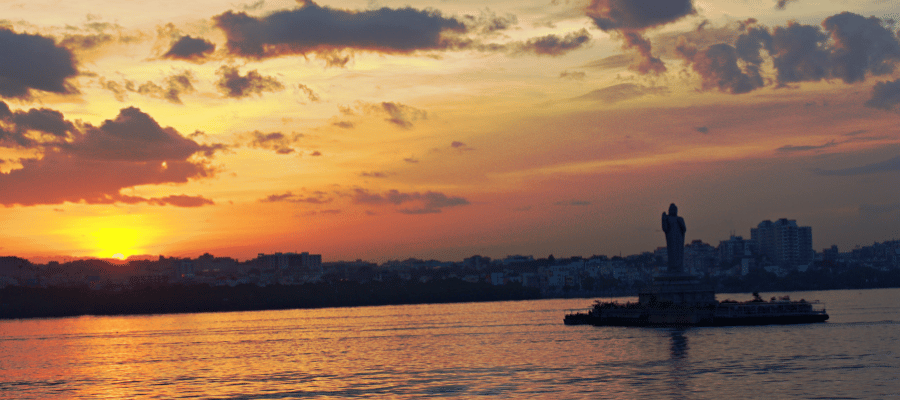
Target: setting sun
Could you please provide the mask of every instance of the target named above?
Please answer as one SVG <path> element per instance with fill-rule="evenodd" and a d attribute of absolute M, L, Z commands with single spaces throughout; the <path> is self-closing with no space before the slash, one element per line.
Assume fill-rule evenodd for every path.
<path fill-rule="evenodd" d="M 111 258 L 124 259 L 128 256 L 141 252 L 141 250 L 136 248 L 141 240 L 141 233 L 136 229 L 128 227 L 105 227 L 95 230 L 92 234 L 97 250 L 97 256 L 105 258 Z"/>

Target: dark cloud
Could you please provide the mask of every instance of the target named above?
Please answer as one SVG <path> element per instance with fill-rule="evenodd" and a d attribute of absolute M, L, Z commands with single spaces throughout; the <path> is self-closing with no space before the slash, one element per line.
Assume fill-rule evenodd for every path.
<path fill-rule="evenodd" d="M 361 178 L 362 177 L 375 178 L 386 178 L 387 174 L 383 172 L 371 171 L 373 172 L 364 172 L 360 173 Z"/>
<path fill-rule="evenodd" d="M 250 96 L 254 94 L 260 95 L 264 92 L 273 92 L 283 90 L 284 86 L 279 81 L 273 77 L 263 76 L 255 70 L 250 70 L 246 75 L 241 76 L 237 67 L 229 66 L 223 66 L 216 71 L 220 78 L 216 83 L 219 90 L 228 97 L 235 98 L 241 98 Z"/>
<path fill-rule="evenodd" d="M 402 160 L 408 163 L 419 163 L 419 160 L 413 157 L 408 157 L 410 158 L 405 158 Z"/>
<path fill-rule="evenodd" d="M 319 151 L 314 151 L 309 155 L 312 156 L 317 157 L 322 156 L 322 153 Z"/>
<path fill-rule="evenodd" d="M 900 102 L 900 79 L 892 81 L 877 82 L 873 87 L 871 97 L 865 104 L 866 106 L 885 110 L 891 110 L 897 107 Z"/>
<path fill-rule="evenodd" d="M 792 145 L 788 145 L 778 148 L 777 151 L 784 152 L 798 152 L 803 151 L 818 150 L 836 146 L 840 144 L 833 140 L 821 145 L 802 145 L 798 146 Z"/>
<path fill-rule="evenodd" d="M 212 204 L 211 200 L 198 196 L 179 195 L 154 198 L 124 195 L 120 193 L 123 189 L 144 185 L 181 183 L 214 175 L 215 169 L 196 155 L 209 157 L 222 147 L 202 145 L 181 135 L 173 128 L 160 126 L 153 118 L 136 108 L 123 108 L 115 119 L 105 121 L 99 126 L 61 121 L 60 114 L 43 110 L 24 112 L 18 111 L 4 119 L 12 130 L 23 130 L 19 123 L 31 127 L 39 125 L 35 121 L 52 122 L 42 128 L 66 134 L 62 136 L 47 136 L 30 140 L 29 147 L 42 151 L 42 158 L 19 159 L 22 167 L 0 175 L 0 204 L 8 206 L 17 205 L 59 204 L 65 202 L 84 202 L 89 204 L 136 203 L 190 207 Z"/>
<path fill-rule="evenodd" d="M 867 72 L 876 75 L 883 75 L 892 73 L 896 62 L 900 59 L 900 43 L 892 31 L 883 25 L 880 19 L 873 17 L 866 18 L 860 15 L 847 12 L 843 12 L 825 19 L 822 24 L 825 29 L 831 33 L 832 44 L 831 65 L 832 74 L 848 83 L 863 81 Z"/>
<path fill-rule="evenodd" d="M 857 167 L 853 167 L 841 169 L 828 170 L 818 169 L 814 171 L 819 175 L 832 176 L 850 176 L 890 172 L 896 172 L 900 171 L 900 155 L 887 160 Z"/>
<path fill-rule="evenodd" d="M 40 145 L 42 136 L 49 135 L 51 142 L 59 142 L 64 140 L 69 133 L 75 130 L 75 126 L 70 122 L 65 120 L 59 111 L 42 108 L 38 109 L 34 108 L 27 111 L 11 111 L 6 103 L 0 101 L 0 139 L 0 144 L 10 147 L 28 148 Z"/>
<path fill-rule="evenodd" d="M 303 84 L 298 84 L 298 88 L 304 93 L 311 102 L 317 102 L 321 99 L 320 98 L 312 89 L 307 86 Z"/>
<path fill-rule="evenodd" d="M 213 17 L 215 25 L 225 33 L 227 40 L 226 46 L 232 54 L 257 59 L 286 55 L 338 50 L 361 50 L 388 53 L 409 53 L 421 50 L 446 49 L 454 43 L 446 38 L 445 34 L 455 32 L 461 33 L 467 30 L 466 24 L 456 19 L 443 17 L 440 12 L 432 10 L 419 10 L 408 7 L 399 9 L 384 8 L 361 11 L 353 11 L 324 7 L 307 0 L 296 9 L 279 11 L 257 18 L 242 12 L 229 11 Z"/>
<path fill-rule="evenodd" d="M 300 134 L 295 134 L 290 137 L 279 132 L 265 133 L 259 131 L 250 132 L 248 143 L 250 147 L 265 149 L 274 151 L 278 154 L 289 154 L 294 152 L 296 150 L 290 146 L 294 144 L 304 135 Z"/>
<path fill-rule="evenodd" d="M 601 30 L 608 31 L 639 31 L 673 22 L 685 17 L 696 13 L 691 0 L 644 0 L 640 1 L 626 0 L 592 0 L 585 13 L 590 17 Z"/>
<path fill-rule="evenodd" d="M 475 149 L 460 141 L 454 141 L 450 143 L 450 148 L 461 153 L 463 152 L 470 151 L 474 151 Z"/>
<path fill-rule="evenodd" d="M 564 71 L 560 73 L 559 78 L 564 79 L 578 80 L 582 80 L 585 79 L 586 75 L 584 72 L 580 71 L 575 71 L 571 72 L 567 71 Z"/>
<path fill-rule="evenodd" d="M 362 103 L 358 108 L 362 111 L 369 114 L 378 114 L 387 116 L 386 121 L 405 129 L 412 128 L 414 121 L 427 119 L 427 112 L 404 104 L 392 102 L 383 102 L 381 103 Z"/>
<path fill-rule="evenodd" d="M 552 34 L 536 38 L 532 38 L 524 42 L 513 44 L 513 53 L 529 53 L 538 55 L 559 56 L 580 48 L 588 44 L 591 40 L 591 36 L 586 29 L 581 29 L 580 31 L 572 32 L 563 37 Z"/>
<path fill-rule="evenodd" d="M 163 58 L 193 61 L 201 60 L 210 54 L 216 49 L 214 44 L 202 38 L 194 38 L 186 34 L 173 42 L 169 50 L 162 56 Z"/>
<path fill-rule="evenodd" d="M 829 55 L 826 45 L 828 37 L 818 26 L 804 25 L 791 21 L 786 27 L 775 27 L 772 32 L 772 47 L 769 51 L 773 58 L 773 62 L 777 72 L 777 79 L 780 84 L 796 82 L 821 80 L 827 76 Z"/>
<path fill-rule="evenodd" d="M 6 103 L 0 101 L 0 144 L 12 147 L 26 148 L 39 146 L 43 141 L 41 136 L 48 135 L 51 143 L 63 142 L 71 132 L 76 130 L 75 125 L 65 119 L 59 111 L 44 108 L 25 111 L 11 111 Z"/>
<path fill-rule="evenodd" d="M 334 199 L 328 198 L 324 192 L 315 192 L 309 196 L 304 196 L 299 194 L 295 194 L 289 191 L 282 194 L 278 194 L 267 196 L 266 198 L 259 200 L 262 202 L 283 202 L 298 203 L 321 204 L 329 203 Z"/>
<path fill-rule="evenodd" d="M 701 127 L 696 127 L 695 129 L 697 132 L 705 134 L 709 132 L 709 128 L 705 126 L 699 126 Z"/>
<path fill-rule="evenodd" d="M 686 60 L 702 78 L 704 89 L 716 88 L 722 91 L 736 94 L 750 91 L 769 84 L 760 71 L 768 53 L 777 74 L 773 81 L 781 87 L 793 83 L 838 78 L 847 83 L 863 82 L 869 74 L 877 76 L 892 73 L 900 57 L 900 41 L 884 21 L 874 17 L 866 18 L 856 14 L 845 12 L 824 19 L 822 26 L 806 25 L 791 21 L 785 26 L 779 26 L 771 29 L 756 25 L 752 19 L 741 24 L 739 28 L 742 32 L 733 43 L 718 43 L 702 47 L 688 37 L 681 37 L 675 48 L 677 54 Z"/>
<path fill-rule="evenodd" d="M 623 83 L 595 90 L 584 95 L 575 98 L 575 100 L 579 100 L 602 101 L 608 103 L 613 103 L 647 95 L 660 95 L 668 93 L 668 88 L 659 86 L 655 87 L 651 87 L 630 83 Z"/>
<path fill-rule="evenodd" d="M 395 190 L 391 190 L 381 194 L 371 193 L 363 189 L 355 189 L 355 192 L 351 195 L 355 204 L 382 205 L 392 204 L 397 206 L 408 203 L 416 203 L 420 207 L 399 209 L 396 211 L 407 214 L 419 214 L 438 213 L 444 208 L 471 204 L 467 200 L 461 197 L 451 197 L 439 192 L 434 192 L 430 191 L 423 193 L 418 192 L 406 193 Z"/>
<path fill-rule="evenodd" d="M 346 129 L 350 129 L 354 128 L 355 125 L 351 122 L 347 121 L 336 121 L 338 122 L 333 122 L 332 125 L 338 127 Z"/>
<path fill-rule="evenodd" d="M 215 149 L 209 146 L 200 144 L 183 136 L 171 127 L 162 128 L 151 116 L 134 107 L 121 109 L 118 116 L 113 120 L 106 120 L 98 128 L 87 124 L 82 129 L 82 134 L 78 135 L 72 142 L 61 146 L 66 148 L 73 154 L 85 159 L 109 161 L 150 162 L 159 161 L 182 161 L 196 153 L 211 154 Z"/>
<path fill-rule="evenodd" d="M 33 89 L 47 92 L 68 94 L 78 92 L 71 85 L 67 83 L 67 79 L 74 76 L 78 73 L 73 55 L 68 49 L 56 45 L 53 39 L 38 35 L 20 34 L 0 27 L 0 61 L 0 96 L 8 98 L 29 98 Z"/>
<path fill-rule="evenodd" d="M 598 28 L 606 32 L 616 32 L 623 40 L 623 49 L 634 50 L 640 57 L 640 61 L 631 67 L 642 73 L 653 73 L 658 74 L 666 70 L 664 63 L 657 57 L 652 56 L 652 45 L 644 36 L 644 31 L 651 28 L 667 24 L 696 13 L 691 0 L 646 0 L 642 1 L 622 0 L 592 0 L 590 5 L 585 9 L 586 15 L 592 19 Z"/>
<path fill-rule="evenodd" d="M 760 74 L 758 66 L 745 61 L 743 70 L 738 63 L 739 59 L 737 50 L 729 44 L 715 44 L 701 51 L 685 46 L 679 48 L 683 56 L 693 68 L 702 78 L 702 85 L 704 89 L 716 88 L 721 91 L 736 94 L 749 92 L 764 85 L 764 80 Z"/>
<path fill-rule="evenodd" d="M 64 137 L 70 132 L 75 131 L 75 126 L 70 122 L 65 120 L 63 114 L 58 111 L 44 108 L 38 109 L 33 108 L 26 112 L 17 112 L 11 115 L 12 121 L 20 130 L 23 128 L 30 130 L 37 130 L 43 132 L 49 133 L 57 137 Z"/>
<path fill-rule="evenodd" d="M 776 8 L 780 10 L 784 10 L 787 4 L 790 3 L 798 1 L 796 0 L 777 0 L 776 4 Z"/>

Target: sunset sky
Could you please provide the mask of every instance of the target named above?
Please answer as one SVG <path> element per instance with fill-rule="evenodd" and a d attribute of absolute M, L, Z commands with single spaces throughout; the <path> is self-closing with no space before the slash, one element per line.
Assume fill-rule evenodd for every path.
<path fill-rule="evenodd" d="M 749 237 L 749 229 L 765 219 L 789 218 L 811 228 L 816 251 L 836 243 L 844 252 L 857 245 L 900 238 L 900 44 L 895 1 L 658 0 L 372 1 L 102 1 L 4 0 L 0 40 L 0 254 L 30 258 L 158 255 L 195 257 L 205 252 L 247 260 L 259 253 L 302 251 L 322 254 L 325 261 L 421 258 L 454 261 L 468 256 L 633 254 L 663 246 L 659 215 L 674 201 L 687 222 L 686 240 L 701 239 L 714 245 L 734 234 Z"/>

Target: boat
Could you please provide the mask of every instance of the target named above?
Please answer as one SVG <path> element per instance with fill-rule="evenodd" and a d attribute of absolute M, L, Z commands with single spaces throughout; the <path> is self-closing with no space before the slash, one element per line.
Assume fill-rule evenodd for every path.
<path fill-rule="evenodd" d="M 568 312 L 563 322 L 568 325 L 621 326 L 730 326 L 815 323 L 827 321 L 829 317 L 824 304 L 818 301 L 807 301 L 803 299 L 793 302 L 787 295 L 779 298 L 773 297 L 768 301 L 763 300 L 758 293 L 753 293 L 753 299 L 741 302 L 728 299 L 720 302 L 676 302 L 654 298 L 645 301 L 621 303 L 597 301 L 591 309 Z"/>

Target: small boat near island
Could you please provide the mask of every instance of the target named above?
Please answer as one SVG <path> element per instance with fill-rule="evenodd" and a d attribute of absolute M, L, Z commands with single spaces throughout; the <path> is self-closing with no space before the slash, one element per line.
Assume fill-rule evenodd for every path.
<path fill-rule="evenodd" d="M 685 222 L 683 218 L 677 215 L 677 207 L 671 203 L 668 214 L 662 213 L 662 230 L 666 233 L 668 264 L 667 272 L 655 276 L 649 287 L 640 293 L 638 302 L 619 303 L 596 301 L 592 308 L 578 312 L 571 312 L 564 317 L 564 323 L 568 325 L 623 326 L 726 326 L 813 323 L 826 321 L 829 317 L 822 302 L 801 300 L 793 302 L 787 295 L 780 298 L 772 297 L 770 301 L 763 300 L 758 293 L 753 293 L 753 299 L 741 302 L 731 300 L 717 301 L 713 287 L 701 283 L 697 277 L 683 271 Z"/>

